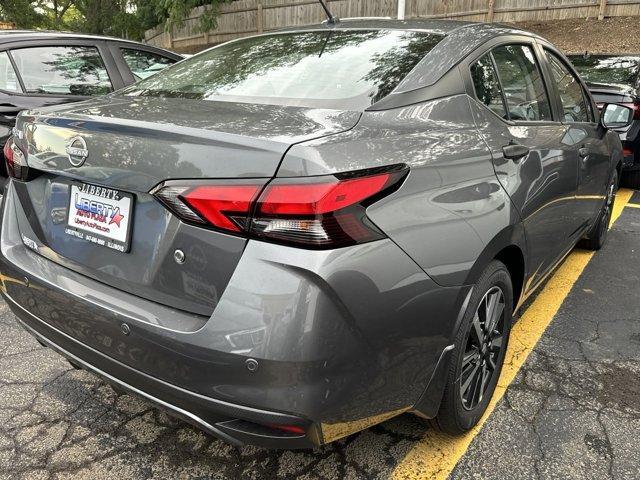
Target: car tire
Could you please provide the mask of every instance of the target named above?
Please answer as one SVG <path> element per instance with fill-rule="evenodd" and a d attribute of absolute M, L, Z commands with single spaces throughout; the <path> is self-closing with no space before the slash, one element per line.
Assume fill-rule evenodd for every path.
<path fill-rule="evenodd" d="M 456 435 L 466 432 L 476 425 L 485 411 L 495 390 L 502 367 L 511 329 L 513 309 L 513 290 L 511 278 L 508 270 L 502 262 L 494 260 L 487 267 L 477 283 L 455 339 L 455 344 L 442 401 L 436 417 L 431 421 L 432 425 L 444 432 Z M 501 313 L 499 317 L 485 314 L 490 308 L 494 304 Z M 487 332 L 487 318 L 491 318 L 494 327 L 492 332 Z"/>
<path fill-rule="evenodd" d="M 624 171 L 622 175 L 621 184 L 626 187 L 633 189 L 640 189 L 640 169 Z"/>
<path fill-rule="evenodd" d="M 596 222 L 585 238 L 581 240 L 579 247 L 589 250 L 596 251 L 602 248 L 606 242 L 612 213 L 618 187 L 618 171 L 614 170 L 607 192 L 607 198 L 599 214 Z"/>

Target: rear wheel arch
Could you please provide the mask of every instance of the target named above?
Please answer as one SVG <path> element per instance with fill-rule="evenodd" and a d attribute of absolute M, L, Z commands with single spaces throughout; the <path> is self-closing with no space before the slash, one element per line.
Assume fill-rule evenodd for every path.
<path fill-rule="evenodd" d="M 526 272 L 526 245 L 523 225 L 519 223 L 505 228 L 494 237 L 487 245 L 479 256 L 468 274 L 466 284 L 470 285 L 476 284 L 486 267 L 494 260 L 498 260 L 506 266 L 512 279 L 514 308 L 518 305 L 524 287 Z"/>
<path fill-rule="evenodd" d="M 495 259 L 500 261 L 506 266 L 511 278 L 513 290 L 514 311 L 518 303 L 521 296 L 524 284 L 525 268 L 525 260 L 523 252 L 519 246 L 511 245 L 504 248 L 496 255 Z"/>

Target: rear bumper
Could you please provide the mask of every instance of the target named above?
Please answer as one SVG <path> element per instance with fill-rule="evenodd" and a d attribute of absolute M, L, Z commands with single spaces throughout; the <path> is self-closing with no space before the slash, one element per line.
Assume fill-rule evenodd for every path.
<path fill-rule="evenodd" d="M 435 415 L 442 392 L 443 352 L 449 347 L 468 287 L 439 287 L 391 241 L 385 240 L 334 251 L 308 251 L 250 241 L 211 317 L 202 320 L 203 327 L 193 330 L 189 313 L 144 300 L 131 293 L 102 284 L 51 261 L 25 245 L 18 226 L 16 210 L 20 208 L 10 184 L 4 199 L 0 250 L 1 293 L 27 330 L 74 362 L 125 389 L 130 390 L 228 442 L 258 444 L 270 448 L 308 448 L 340 438 L 413 408 L 426 417 Z M 305 435 L 275 431 L 266 425 L 290 425 L 302 427 Z M 250 358 L 258 361 L 258 369 L 246 368 Z"/>
<path fill-rule="evenodd" d="M 154 405 L 226 442 L 239 446 L 247 443 L 268 448 L 278 448 L 291 449 L 312 448 L 322 443 L 317 430 L 308 420 L 290 415 L 250 408 L 217 400 L 194 393 L 150 376 L 113 359 L 75 340 L 69 336 L 39 320 L 29 312 L 3 293 L 3 297 L 24 328 L 41 342 L 54 350 L 75 364 L 97 375 L 109 383 L 143 397 Z M 271 429 L 260 430 L 260 425 L 291 425 L 300 426 L 306 431 L 306 435 L 279 435 Z"/>

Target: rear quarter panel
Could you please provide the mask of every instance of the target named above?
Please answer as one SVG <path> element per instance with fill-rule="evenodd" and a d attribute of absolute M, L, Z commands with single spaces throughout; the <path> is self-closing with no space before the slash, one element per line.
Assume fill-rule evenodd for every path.
<path fill-rule="evenodd" d="M 368 216 L 440 285 L 449 286 L 473 283 L 479 271 L 479 263 L 487 254 L 487 249 L 500 249 L 500 244 L 519 243 L 518 217 L 507 195 L 496 178 L 489 150 L 477 131 L 471 115 L 468 96 L 457 95 L 410 106 L 377 112 L 366 112 L 357 127 L 345 133 L 294 146 L 287 154 L 277 176 L 319 175 L 403 163 L 410 165 L 410 174 L 398 191 L 369 207 Z"/>

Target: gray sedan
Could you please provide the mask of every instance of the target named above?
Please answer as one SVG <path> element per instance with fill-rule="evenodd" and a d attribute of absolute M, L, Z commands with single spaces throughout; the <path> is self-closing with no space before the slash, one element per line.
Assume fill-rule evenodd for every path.
<path fill-rule="evenodd" d="M 591 96 L 563 54 L 539 36 L 503 26 L 443 21 L 350 20 L 267 34 L 230 42 L 198 54 L 126 89 L 86 102 L 23 112 L 4 151 L 11 179 L 2 205 L 1 264 L 3 297 L 27 330 L 78 367 L 93 371 L 118 388 L 134 392 L 224 440 L 280 448 L 308 448 L 327 443 L 404 412 L 414 412 L 454 435 L 472 428 L 485 410 L 498 380 L 515 311 L 578 242 L 593 250 L 604 244 L 622 160 L 620 139 L 607 128 L 627 125 L 633 112 L 623 106 L 607 105 L 601 119 Z"/>

